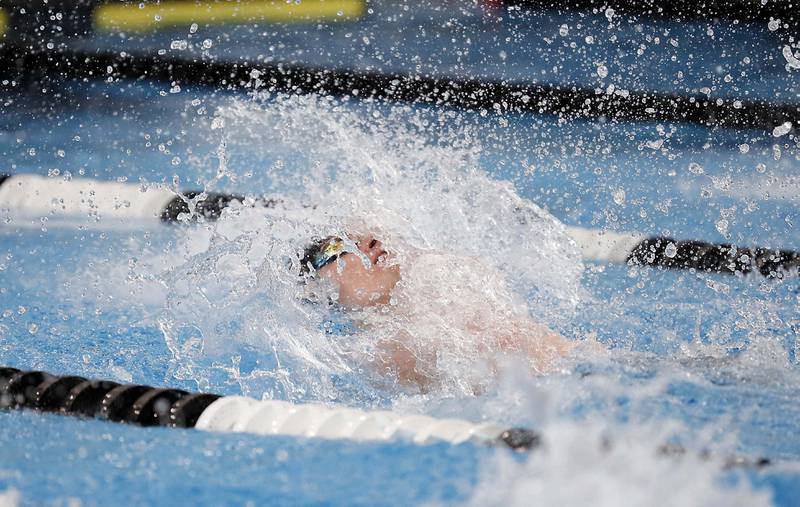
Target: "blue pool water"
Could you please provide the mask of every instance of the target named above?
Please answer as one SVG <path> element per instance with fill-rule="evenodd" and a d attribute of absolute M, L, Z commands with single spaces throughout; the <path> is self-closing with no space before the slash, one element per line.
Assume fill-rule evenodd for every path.
<path fill-rule="evenodd" d="M 611 350 L 607 356 L 576 359 L 561 372 L 537 378 L 514 368 L 478 397 L 444 393 L 414 394 L 393 386 L 374 386 L 368 375 L 354 372 L 329 378 L 336 402 L 366 408 L 381 407 L 540 428 L 548 439 L 546 450 L 529 457 L 472 445 L 415 446 L 408 443 L 355 443 L 139 428 L 30 413 L 0 413 L 0 491 L 14 489 L 23 505 L 173 504 L 181 499 L 214 504 L 303 504 L 348 505 L 471 504 L 586 503 L 616 505 L 625 498 L 656 504 L 793 504 L 800 491 L 797 391 L 800 381 L 796 354 L 800 296 L 797 279 L 780 281 L 587 263 L 583 268 L 581 299 L 570 315 L 551 323 L 568 337 L 594 336 Z M 799 249 L 796 150 L 791 141 L 762 132 L 735 132 L 684 125 L 568 123 L 544 116 L 495 117 L 454 111 L 442 120 L 442 110 L 344 102 L 340 110 L 392 126 L 431 120 L 417 135 L 452 142 L 443 132 L 450 128 L 481 141 L 477 161 L 493 178 L 512 181 L 520 195 L 537 202 L 566 224 L 753 245 Z M 155 225 L 128 230 L 64 229 L 46 221 L 41 228 L 18 228 L 13 221 L 0 226 L 0 364 L 123 381 L 260 397 L 264 385 L 256 374 L 271 367 L 252 343 L 232 339 L 225 350 L 186 373 L 159 326 L 167 307 L 163 293 L 141 289 L 142 276 L 181 282 L 145 265 L 164 255 L 178 257 L 192 228 Z M 49 99 L 22 94 L 4 96 L 0 149 L 7 172 L 86 176 L 107 180 L 177 182 L 180 188 L 203 187 L 216 175 L 220 133 L 211 126 L 220 110 L 241 105 L 267 111 L 283 106 L 290 117 L 306 104 L 274 97 L 258 99 L 197 88 L 162 94 L 162 84 L 117 82 L 66 86 L 61 92 L 63 108 L 55 108 Z M 278 162 L 300 172 L 308 162 L 303 151 L 314 131 L 288 132 L 279 143 L 256 142 L 264 125 L 244 121 L 225 125 L 229 174 L 214 183 L 214 189 L 261 195 L 286 187 L 269 169 Z M 655 457 L 655 445 L 674 440 L 690 449 L 771 458 L 776 464 L 762 471 L 723 471 L 719 462 Z M 293 400 L 313 399 L 317 380 L 296 365 L 287 366 L 299 390 L 269 391 Z M 612 451 L 600 451 L 605 440 L 612 442 Z"/>

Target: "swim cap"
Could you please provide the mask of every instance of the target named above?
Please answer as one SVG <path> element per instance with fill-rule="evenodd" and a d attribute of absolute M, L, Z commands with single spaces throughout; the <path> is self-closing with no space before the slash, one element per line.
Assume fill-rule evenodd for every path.
<path fill-rule="evenodd" d="M 318 270 L 336 260 L 347 252 L 345 249 L 345 243 L 342 238 L 335 236 L 331 236 L 317 241 L 305 248 L 303 257 L 301 260 L 301 274 L 308 274 L 311 268 Z"/>

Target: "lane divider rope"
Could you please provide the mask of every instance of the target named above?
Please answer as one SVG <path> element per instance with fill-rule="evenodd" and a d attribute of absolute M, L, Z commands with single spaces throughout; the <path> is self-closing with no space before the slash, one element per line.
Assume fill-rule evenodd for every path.
<path fill-rule="evenodd" d="M 524 428 L 507 428 L 488 422 L 478 424 L 464 420 L 394 413 L 390 411 L 372 411 L 310 403 L 298 404 L 277 400 L 258 400 L 241 396 L 223 396 L 205 393 L 192 393 L 179 389 L 160 388 L 102 380 L 90 380 L 77 376 L 59 376 L 41 371 L 24 371 L 16 368 L 0 366 L 0 410 L 25 409 L 148 427 L 182 428 L 216 432 L 236 432 L 260 435 L 349 440 L 356 442 L 402 440 L 422 445 L 440 442 L 456 445 L 468 442 L 508 448 L 523 452 L 534 450 L 544 444 L 540 433 Z M 774 463 L 768 458 L 733 455 L 720 460 L 722 468 L 762 469 Z M 667 457 L 681 457 L 691 452 L 678 444 L 667 444 L 654 448 L 657 455 Z M 708 451 L 701 451 L 698 456 L 705 461 L 714 457 Z M 604 440 L 603 448 L 607 449 L 614 444 Z"/>
<path fill-rule="evenodd" d="M 310 403 L 297 404 L 276 400 L 260 400 L 239 396 L 227 396 L 112 382 L 104 380 L 90 380 L 75 376 L 58 376 L 42 371 L 24 371 L 9 367 L 0 367 L 0 409 L 29 409 L 66 415 L 139 425 L 178 428 L 194 428 L 207 431 L 230 432 L 360 441 L 383 441 L 404 440 L 419 444 L 442 442 L 457 444 L 468 442 L 501 446 L 521 451 L 533 449 L 541 443 L 537 432 L 522 428 L 505 428 L 492 423 L 474 423 L 463 420 L 401 414 L 388 411 L 372 411 Z"/>
<path fill-rule="evenodd" d="M 0 51 L 0 70 L 6 70 L 10 81 L 34 87 L 42 77 L 56 75 L 63 79 L 90 80 L 100 76 L 121 79 L 164 81 L 173 85 L 205 85 L 227 89 L 250 89 L 255 71 L 265 91 L 298 94 L 309 93 L 410 102 L 415 104 L 426 103 L 478 111 L 552 114 L 562 118 L 605 118 L 611 121 L 673 121 L 739 129 L 758 129 L 770 134 L 776 127 L 797 129 L 800 104 L 772 102 L 763 99 L 715 98 L 700 94 L 683 94 L 634 91 L 606 93 L 593 87 L 563 86 L 556 84 L 439 76 L 318 67 L 282 62 L 267 62 L 197 59 L 152 54 L 144 50 L 138 52 L 88 51 L 68 47 L 59 48 L 57 59 L 50 51 L 29 51 L 29 46 L 41 44 L 40 28 L 32 32 L 28 26 L 15 26 L 9 28 L 7 37 L 14 36 Z M 79 24 L 71 27 L 58 27 L 64 32 L 74 32 L 83 36 L 87 28 Z M 13 18 L 27 19 L 35 15 L 27 10 L 25 15 Z M 81 19 L 80 13 L 64 19 Z M 48 13 L 42 13 L 39 19 L 47 19 Z M 79 10 L 88 7 L 78 3 Z"/>
<path fill-rule="evenodd" d="M 189 191 L 180 195 L 168 188 L 84 179 L 67 180 L 27 174 L 8 176 L 0 175 L 0 225 L 5 217 L 12 218 L 11 227 L 41 227 L 42 220 L 67 219 L 66 223 L 102 221 L 116 223 L 124 221 L 158 219 L 164 222 L 176 222 L 191 213 L 190 201 L 194 208 L 194 214 L 209 220 L 216 220 L 225 208 L 235 201 L 244 202 L 243 195 Z M 743 247 L 730 244 L 647 236 L 633 233 L 622 233 L 577 227 L 567 227 L 567 232 L 580 248 L 584 259 L 593 261 L 732 274 L 745 274 L 756 271 L 769 279 L 800 275 L 800 252 L 790 250 L 761 247 Z M 278 202 L 273 200 L 258 200 L 257 205 L 272 207 Z"/>

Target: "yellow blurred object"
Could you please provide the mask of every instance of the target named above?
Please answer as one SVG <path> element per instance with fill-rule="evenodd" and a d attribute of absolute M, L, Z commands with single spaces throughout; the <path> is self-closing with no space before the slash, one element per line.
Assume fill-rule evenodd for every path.
<path fill-rule="evenodd" d="M 0 11 L 0 38 L 4 37 L 6 33 L 8 19 L 7 21 L 7 14 L 1 8 Z"/>
<path fill-rule="evenodd" d="M 166 0 L 157 4 L 145 2 L 123 3 L 108 3 L 98 6 L 94 12 L 94 28 L 101 31 L 116 31 L 120 30 L 139 31 L 157 30 L 161 27 L 188 26 L 193 23 L 200 25 L 223 24 L 239 24 L 257 22 L 273 22 L 277 23 L 352 20 L 361 17 L 365 10 L 365 0 L 292 0 L 288 2 L 284 0 L 172 0 Z"/>

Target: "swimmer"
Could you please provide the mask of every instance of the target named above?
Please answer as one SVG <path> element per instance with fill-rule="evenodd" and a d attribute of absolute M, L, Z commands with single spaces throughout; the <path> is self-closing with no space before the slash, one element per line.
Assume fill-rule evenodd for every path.
<path fill-rule="evenodd" d="M 342 310 L 352 314 L 360 325 L 374 331 L 380 328 L 389 331 L 379 338 L 373 363 L 376 368 L 393 376 L 403 385 L 417 387 L 424 392 L 430 390 L 439 378 L 437 366 L 440 357 L 449 353 L 485 363 L 490 374 L 496 373 L 498 355 L 526 358 L 533 372 L 542 374 L 553 370 L 557 362 L 574 348 L 574 343 L 532 319 L 513 301 L 514 297 L 505 287 L 503 275 L 480 259 L 451 253 L 418 251 L 407 258 L 407 265 L 402 266 L 377 238 L 369 235 L 352 238 L 329 237 L 315 242 L 305 250 L 301 263 L 304 276 L 325 281 L 333 292 L 330 296 Z M 467 388 L 476 394 L 482 390 L 478 384 Z M 483 377 L 475 383 L 486 382 Z"/>

